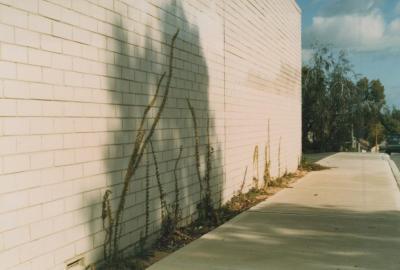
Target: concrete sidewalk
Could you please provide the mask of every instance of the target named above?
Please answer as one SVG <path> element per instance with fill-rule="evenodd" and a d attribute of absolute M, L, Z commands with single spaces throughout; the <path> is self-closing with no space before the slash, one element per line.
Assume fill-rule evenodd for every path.
<path fill-rule="evenodd" d="M 291 188 L 284 190 L 260 204 L 150 267 L 150 270 L 244 270 L 250 269 L 293 270 L 346 270 L 351 269 L 400 270 L 400 193 L 394 178 L 386 155 L 376 154 L 338 153 L 319 162 L 334 169 L 310 173 Z"/>

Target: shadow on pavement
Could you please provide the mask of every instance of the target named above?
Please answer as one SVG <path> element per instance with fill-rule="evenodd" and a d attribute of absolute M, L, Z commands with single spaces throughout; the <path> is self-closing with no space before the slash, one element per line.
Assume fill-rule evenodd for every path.
<path fill-rule="evenodd" d="M 317 153 L 303 154 L 303 156 L 307 162 L 312 163 L 318 162 L 319 161 L 323 159 L 333 155 L 337 153 L 335 152 L 328 152 L 324 153 Z"/>
<path fill-rule="evenodd" d="M 211 269 L 230 269 L 234 270 L 253 269 L 302 269 L 307 270 L 336 269 L 375 269 L 396 270 L 400 269 L 400 257 L 397 253 L 400 249 L 400 212 L 394 211 L 360 212 L 334 208 L 329 209 L 325 208 L 304 207 L 294 204 L 273 204 L 268 208 L 268 212 L 259 212 L 249 211 L 239 216 L 224 226 L 207 235 L 200 240 L 193 243 L 172 259 L 167 258 L 161 267 L 155 267 L 150 269 L 185 269 L 190 265 L 190 270 Z"/>

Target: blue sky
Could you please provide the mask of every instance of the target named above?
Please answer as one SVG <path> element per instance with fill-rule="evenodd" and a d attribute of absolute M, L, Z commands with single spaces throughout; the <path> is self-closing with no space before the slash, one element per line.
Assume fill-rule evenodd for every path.
<path fill-rule="evenodd" d="M 380 79 L 385 86 L 386 98 L 388 104 L 400 107 L 400 0 L 296 0 L 302 10 L 302 30 L 303 62 L 307 63 L 310 55 L 310 49 L 312 44 L 317 41 L 323 44 L 328 44 L 337 49 L 344 49 L 349 53 L 349 57 L 354 66 L 356 73 L 366 76 L 371 79 Z"/>

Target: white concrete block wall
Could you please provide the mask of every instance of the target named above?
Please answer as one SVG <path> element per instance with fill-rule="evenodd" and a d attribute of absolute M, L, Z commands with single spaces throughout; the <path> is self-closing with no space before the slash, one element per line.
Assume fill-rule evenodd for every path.
<path fill-rule="evenodd" d="M 245 187 L 251 187 L 253 176 L 258 176 L 261 184 L 265 161 L 265 148 L 270 140 L 271 174 L 275 177 L 283 175 L 286 171 L 291 172 L 297 168 L 301 153 L 301 60 L 300 16 L 299 10 L 294 1 L 225 1 L 224 7 L 225 13 L 225 81 L 226 85 L 225 102 L 225 121 L 226 133 L 225 160 L 226 183 L 224 192 L 228 198 L 237 190 L 237 186 L 245 181 Z M 259 172 L 254 172 L 253 156 L 256 146 L 258 146 Z M 268 136 L 268 122 L 270 131 Z"/>
<path fill-rule="evenodd" d="M 210 133 L 213 146 L 213 188 L 216 200 L 227 201 L 240 187 L 247 167 L 246 188 L 250 187 L 254 175 L 253 150 L 258 145 L 260 183 L 264 166 L 264 146 L 268 140 L 267 127 L 270 122 L 271 172 L 273 176 L 295 170 L 301 152 L 300 29 L 300 12 L 294 0 L 255 1 L 187 0 L 0 0 L 0 269 L 65 269 L 66 261 L 84 256 L 87 264 L 101 259 L 104 236 L 101 217 L 101 203 L 104 192 L 111 188 L 114 208 L 118 203 L 122 180 L 132 149 L 137 127 L 145 107 L 154 93 L 159 76 L 168 68 L 169 42 L 176 29 L 180 29 L 174 62 L 174 76 L 168 102 L 153 139 L 165 189 L 171 202 L 174 196 L 173 169 L 179 147 L 183 144 L 184 149 L 178 172 L 182 212 L 188 223 L 195 212 L 199 189 L 195 171 L 193 126 L 185 100 L 189 98 L 196 110 L 201 131 L 201 144 L 206 142 L 207 118 L 210 118 Z M 141 166 L 130 188 L 124 219 L 122 247 L 129 247 L 139 239 L 145 222 L 145 167 Z M 160 206 L 151 158 L 150 232 L 159 230 Z M 202 146 L 202 170 L 204 166 L 205 151 Z"/>

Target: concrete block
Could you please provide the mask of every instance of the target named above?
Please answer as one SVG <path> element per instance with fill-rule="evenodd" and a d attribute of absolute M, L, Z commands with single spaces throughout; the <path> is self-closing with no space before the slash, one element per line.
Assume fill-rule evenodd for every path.
<path fill-rule="evenodd" d="M 1 51 L 0 49 L 1 54 L 0 56 L 1 60 L 3 60 L 13 62 L 17 62 L 26 63 L 28 58 L 28 51 L 26 47 L 18 46 L 7 44 L 3 43 L 5 44 L 1 44 Z"/>
<path fill-rule="evenodd" d="M 27 46 L 37 48 L 41 47 L 40 46 L 40 37 L 38 33 L 28 30 L 16 28 L 15 31 L 15 43 L 23 46 Z"/>
<path fill-rule="evenodd" d="M 30 13 L 28 17 L 28 28 L 36 32 L 48 34 L 51 34 L 52 25 L 51 24 L 52 21 L 49 19 L 42 16 L 37 15 Z"/>

